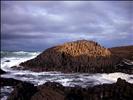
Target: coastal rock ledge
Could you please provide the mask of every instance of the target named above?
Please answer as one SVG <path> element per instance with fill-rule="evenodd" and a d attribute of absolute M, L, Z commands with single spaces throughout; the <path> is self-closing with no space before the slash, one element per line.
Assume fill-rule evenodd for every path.
<path fill-rule="evenodd" d="M 65 87 L 58 83 L 54 82 L 46 82 L 45 84 L 38 86 L 34 86 L 31 84 L 25 83 L 21 83 L 15 86 L 15 87 L 11 94 L 8 98 L 7 100 L 133 100 L 133 85 L 127 82 L 126 81 L 119 78 L 118 78 L 117 82 L 112 84 L 105 84 L 92 87 L 88 87 L 84 88 L 80 87 Z"/>
<path fill-rule="evenodd" d="M 76 40 L 78 41 L 69 42 L 65 43 L 62 45 L 55 46 L 51 48 L 49 48 L 44 51 L 39 55 L 33 59 L 29 60 L 25 62 L 20 63 L 20 66 L 23 66 L 24 69 L 26 69 L 34 71 L 54 71 L 69 72 L 88 72 L 92 73 L 103 72 L 107 72 L 107 73 L 116 71 L 115 65 L 119 64 L 121 60 L 120 57 L 113 55 L 109 49 L 105 48 L 96 42 L 92 41 L 84 40 Z"/>

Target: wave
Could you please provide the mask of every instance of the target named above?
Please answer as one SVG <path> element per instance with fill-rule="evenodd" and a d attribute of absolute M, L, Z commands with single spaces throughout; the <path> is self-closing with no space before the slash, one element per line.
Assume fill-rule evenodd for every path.
<path fill-rule="evenodd" d="M 1 75 L 1 77 L 10 78 L 12 78 L 23 81 L 27 81 L 34 84 L 35 85 L 39 85 L 43 84 L 48 81 L 54 82 L 58 82 L 62 84 L 64 86 L 72 86 L 70 87 L 76 86 L 80 86 L 82 87 L 91 86 L 89 87 L 102 84 L 106 83 L 107 84 L 115 83 L 116 82 L 118 78 L 120 78 L 124 79 L 130 83 L 133 83 L 133 78 L 132 80 L 133 75 L 129 75 L 124 73 L 119 73 L 121 72 L 106 74 L 107 73 L 90 74 L 80 73 L 66 74 L 58 72 L 42 72 L 36 73 L 38 72 L 24 71 L 17 71 L 15 72 Z"/>
<path fill-rule="evenodd" d="M 80 86 L 84 87 L 88 86 L 92 86 L 106 83 L 109 84 L 116 82 L 119 77 L 126 80 L 127 81 L 131 83 L 133 83 L 133 75 L 131 75 L 119 72 L 115 73 L 108 73 L 110 74 L 102 73 L 93 74 L 85 73 L 75 73 L 69 74 L 58 72 L 34 72 L 26 70 L 15 70 L 10 67 L 17 65 L 16 66 L 20 63 L 33 58 L 39 54 L 41 52 L 28 52 L 20 51 L 18 52 L 0 52 L 3 53 L 10 53 L 6 55 L 5 54 L 3 58 L 1 58 L 1 66 L 2 70 L 7 71 L 5 72 L 9 72 L 0 76 L 2 77 L 9 78 L 13 78 L 18 80 L 27 81 L 34 84 L 35 85 L 40 85 L 48 81 L 57 82 L 58 82 L 65 86 L 70 86 L 72 87 L 77 85 Z"/>
<path fill-rule="evenodd" d="M 14 66 L 18 66 L 18 64 L 25 61 L 33 58 L 40 54 L 40 52 L 30 52 L 20 51 L 16 52 L 8 51 L 1 51 L 1 67 L 4 71 L 8 72 L 15 71 L 10 67 Z"/>
<path fill-rule="evenodd" d="M 1 58 L 8 57 L 24 57 L 35 56 L 40 54 L 40 52 L 30 52 L 20 51 L 16 52 L 10 51 L 1 51 Z"/>

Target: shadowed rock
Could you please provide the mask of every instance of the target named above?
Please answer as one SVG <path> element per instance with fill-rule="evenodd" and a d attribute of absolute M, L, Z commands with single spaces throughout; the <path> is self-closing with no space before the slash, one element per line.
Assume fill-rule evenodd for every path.
<path fill-rule="evenodd" d="M 0 75 L 3 74 L 7 73 L 1 69 L 0 70 Z"/>
<path fill-rule="evenodd" d="M 31 96 L 35 94 L 34 93 L 38 92 L 37 91 L 37 87 L 36 87 L 32 84 L 24 82 L 22 82 L 18 84 L 17 85 L 14 89 L 10 96 L 9 96 L 7 100 L 30 100 Z"/>
<path fill-rule="evenodd" d="M 23 82 L 15 79 L 9 78 L 4 78 L 0 77 L 0 86 L 16 86 L 17 84 Z"/>
<path fill-rule="evenodd" d="M 132 100 L 133 92 L 133 84 L 127 83 L 126 81 L 119 78 L 116 83 L 110 84 L 105 84 L 92 87 L 85 88 L 77 87 L 65 87 L 59 84 L 60 83 L 52 82 L 48 82 L 40 86 L 39 85 L 36 91 L 36 87 L 32 85 L 22 84 L 17 85 L 15 90 L 11 93 L 13 94 L 9 96 L 8 100 Z"/>

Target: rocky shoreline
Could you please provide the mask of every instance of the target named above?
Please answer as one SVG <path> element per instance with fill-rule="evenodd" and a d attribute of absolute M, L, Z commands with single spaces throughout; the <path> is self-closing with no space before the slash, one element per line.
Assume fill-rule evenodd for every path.
<path fill-rule="evenodd" d="M 88 87 L 84 88 L 77 86 L 79 87 L 65 87 L 58 83 L 54 82 L 47 82 L 44 84 L 39 86 L 35 86 L 32 84 L 25 82 L 23 82 L 17 81 L 17 84 L 15 82 L 15 84 L 13 83 L 12 85 L 14 85 L 14 89 L 11 93 L 7 100 L 132 100 L 133 92 L 133 84 L 131 84 L 127 82 L 126 81 L 119 78 L 116 83 L 111 84 L 107 84 L 99 85 L 92 87 Z M 8 82 L 10 86 L 11 84 L 10 84 L 9 80 L 16 82 L 16 80 L 12 79 L 6 79 Z"/>
<path fill-rule="evenodd" d="M 42 85 L 36 86 L 30 83 L 17 80 L 10 78 L 4 78 L 0 77 L 0 83 L 1 87 L 4 86 L 13 86 L 14 89 L 13 90 L 7 99 L 8 100 L 132 100 L 133 92 L 133 84 L 129 83 L 124 80 L 120 78 L 118 78 L 116 83 L 110 84 L 105 84 L 99 85 L 92 87 L 86 87 L 84 88 L 79 86 L 71 87 L 66 87 L 60 84 L 61 83 L 53 82 L 47 82 Z"/>

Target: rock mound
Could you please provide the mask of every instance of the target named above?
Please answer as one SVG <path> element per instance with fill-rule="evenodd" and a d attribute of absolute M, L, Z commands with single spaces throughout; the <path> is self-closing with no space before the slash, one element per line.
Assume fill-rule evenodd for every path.
<path fill-rule="evenodd" d="M 35 58 L 20 64 L 20 66 L 22 66 L 27 69 L 30 69 L 36 71 L 54 71 L 71 72 L 107 72 L 115 68 L 112 67 L 119 61 L 116 57 L 114 57 L 108 49 L 101 46 L 96 42 L 92 41 L 83 40 L 79 40 L 77 41 L 65 43 L 62 45 L 57 46 L 47 49 Z"/>
<path fill-rule="evenodd" d="M 35 94 L 37 91 L 37 87 L 32 84 L 26 82 L 22 82 L 18 84 L 17 84 L 11 94 L 8 98 L 7 100 L 30 100 L 31 96 Z"/>
<path fill-rule="evenodd" d="M 20 83 L 21 83 L 23 82 L 12 78 L 4 78 L 0 77 L 0 86 L 15 86 Z"/>

